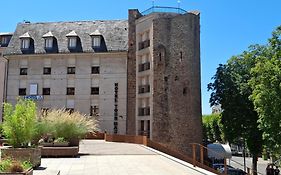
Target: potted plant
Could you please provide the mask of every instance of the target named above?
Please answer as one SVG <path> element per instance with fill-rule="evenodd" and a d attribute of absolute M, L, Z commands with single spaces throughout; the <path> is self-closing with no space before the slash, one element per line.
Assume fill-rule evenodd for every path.
<path fill-rule="evenodd" d="M 13 160 L 9 158 L 7 159 L 2 159 L 0 162 L 0 175 L 2 174 L 9 175 L 32 175 L 33 173 L 32 164 L 30 162 L 26 161 L 21 161 Z"/>
<path fill-rule="evenodd" d="M 6 157 L 16 158 L 23 161 L 30 161 L 34 167 L 41 165 L 41 149 L 35 145 L 31 145 L 31 144 L 36 133 L 36 121 L 37 123 L 36 115 L 37 111 L 36 110 L 36 106 L 34 102 L 29 100 L 25 100 L 19 99 L 15 107 L 8 103 L 4 103 L 4 116 L 3 129 L 3 133 L 8 143 L 13 148 L 1 147 L 1 156 L 5 158 Z"/>
<path fill-rule="evenodd" d="M 69 146 L 69 142 L 64 139 L 63 137 L 60 137 L 54 140 L 54 146 L 59 147 L 64 147 Z"/>

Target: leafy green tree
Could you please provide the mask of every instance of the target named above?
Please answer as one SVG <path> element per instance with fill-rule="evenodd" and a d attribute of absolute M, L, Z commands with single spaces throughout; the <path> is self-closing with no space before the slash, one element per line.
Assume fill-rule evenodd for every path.
<path fill-rule="evenodd" d="M 16 148 L 23 147 L 28 147 L 28 145 L 32 140 L 36 132 L 36 106 L 34 102 L 29 100 L 24 100 L 20 99 L 14 107 L 10 104 L 8 103 L 4 103 L 4 117 L 3 128 L 3 132 L 8 141 L 9 144 Z"/>
<path fill-rule="evenodd" d="M 251 72 L 251 79 L 249 83 L 253 91 L 251 98 L 253 100 L 255 108 L 259 115 L 259 127 L 263 132 L 263 137 L 265 141 L 266 146 L 276 153 L 281 153 L 281 95 L 281 44 L 281 25 L 273 33 L 272 38 L 268 40 L 270 41 L 263 53 L 256 61 L 256 65 Z"/>
<path fill-rule="evenodd" d="M 224 135 L 222 126 L 221 121 L 221 116 L 218 114 L 212 114 L 210 115 L 203 115 L 202 119 L 203 123 L 203 131 L 204 139 L 206 143 L 211 142 L 216 142 L 216 141 L 220 142 L 224 142 Z"/>
<path fill-rule="evenodd" d="M 225 133 L 225 139 L 232 143 L 238 142 L 241 138 L 245 139 L 248 148 L 253 156 L 253 166 L 252 168 L 255 172 L 257 169 L 257 155 L 261 152 L 262 148 L 262 134 L 258 127 L 258 116 L 254 108 L 253 102 L 248 98 L 252 93 L 251 89 L 248 84 L 251 77 L 250 70 L 255 64 L 255 58 L 260 54 L 263 47 L 254 46 L 250 48 L 250 51 L 245 52 L 241 55 L 232 57 L 226 64 L 220 64 L 213 78 L 214 82 L 208 85 L 208 90 L 212 90 L 210 101 L 211 106 L 221 104 L 222 110 L 222 122 Z"/>

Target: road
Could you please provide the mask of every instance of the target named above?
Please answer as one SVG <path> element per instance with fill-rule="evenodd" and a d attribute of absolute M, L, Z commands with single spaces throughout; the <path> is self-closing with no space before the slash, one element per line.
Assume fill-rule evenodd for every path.
<path fill-rule="evenodd" d="M 230 165 L 236 168 L 238 168 L 244 170 L 243 162 L 243 157 L 232 156 L 230 163 Z M 269 164 L 269 161 L 265 161 L 261 158 L 259 158 L 258 161 L 258 168 L 257 168 L 259 173 L 263 175 L 267 174 L 266 173 L 266 170 L 265 172 L 268 162 Z M 252 167 L 252 158 L 250 157 L 246 157 L 246 166 L 250 168 Z M 234 162 L 238 162 L 242 165 L 240 165 Z"/>

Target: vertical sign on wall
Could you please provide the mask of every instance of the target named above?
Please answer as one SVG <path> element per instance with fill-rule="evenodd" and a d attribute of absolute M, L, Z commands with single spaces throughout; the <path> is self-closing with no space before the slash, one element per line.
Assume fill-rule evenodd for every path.
<path fill-rule="evenodd" d="M 114 124 L 113 122 L 114 130 L 114 134 L 117 134 L 118 132 L 118 83 L 115 83 L 114 86 Z"/>

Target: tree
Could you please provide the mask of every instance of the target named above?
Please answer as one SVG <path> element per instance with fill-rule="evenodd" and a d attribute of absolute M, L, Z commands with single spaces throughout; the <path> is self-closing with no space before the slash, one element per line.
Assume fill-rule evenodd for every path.
<path fill-rule="evenodd" d="M 257 113 L 254 109 L 253 102 L 248 98 L 252 93 L 251 89 L 248 83 L 251 77 L 250 70 L 255 64 L 255 58 L 260 54 L 263 47 L 257 46 L 252 46 L 249 51 L 242 53 L 241 55 L 232 57 L 226 64 L 220 64 L 213 78 L 214 82 L 208 85 L 208 90 L 212 90 L 210 101 L 211 106 L 221 104 L 222 110 L 222 122 L 225 133 L 225 139 L 232 143 L 238 142 L 242 138 L 246 140 L 247 146 L 249 150 L 253 156 L 253 164 L 252 168 L 256 173 L 257 167 L 257 155 L 261 152 L 262 148 L 262 134 L 258 127 L 258 117 Z"/>
<path fill-rule="evenodd" d="M 220 142 L 224 142 L 224 134 L 221 122 L 221 116 L 218 114 L 213 114 L 209 115 L 203 115 L 202 119 L 203 123 L 203 134 L 205 143 L 216 142 L 216 141 Z"/>
<path fill-rule="evenodd" d="M 281 91 L 281 37 L 280 39 L 281 31 L 281 25 L 273 33 L 272 38 L 268 40 L 270 41 L 263 53 L 256 61 L 256 66 L 252 69 L 251 74 L 252 75 L 249 84 L 253 90 L 251 97 L 254 103 L 254 106 L 259 115 L 259 127 L 263 132 L 263 137 L 265 141 L 265 145 L 273 151 L 280 154 L 281 152 L 280 148 L 281 144 L 281 95 L 280 97 Z"/>
<path fill-rule="evenodd" d="M 31 143 L 36 133 L 36 127 L 35 129 L 36 123 L 36 104 L 32 101 L 19 99 L 14 108 L 11 104 L 7 103 L 4 103 L 4 113 L 3 132 L 8 141 L 9 144 L 16 148 L 23 147 L 28 147 L 29 143 Z"/>

